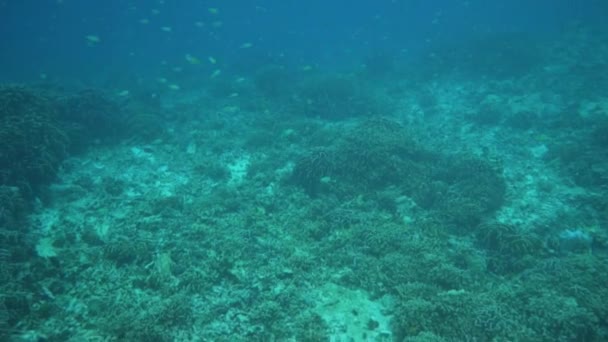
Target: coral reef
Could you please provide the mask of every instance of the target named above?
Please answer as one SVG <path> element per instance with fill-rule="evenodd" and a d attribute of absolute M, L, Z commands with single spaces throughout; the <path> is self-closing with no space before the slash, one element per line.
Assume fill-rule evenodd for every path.
<path fill-rule="evenodd" d="M 451 156 L 432 152 L 419 146 L 408 131 L 397 122 L 383 118 L 369 118 L 331 139 L 336 142 L 331 146 L 317 148 L 300 159 L 296 164 L 292 178 L 295 183 L 301 185 L 310 195 L 317 195 L 321 192 L 329 193 L 346 198 L 379 191 L 387 187 L 395 187 L 411 198 L 422 208 L 432 211 L 446 221 L 458 226 L 475 227 L 485 215 L 490 214 L 501 207 L 505 194 L 505 183 L 499 172 L 498 167 L 480 159 L 467 156 Z"/>
<path fill-rule="evenodd" d="M 355 117 L 379 115 L 388 112 L 388 105 L 378 100 L 374 95 L 373 89 L 365 87 L 353 77 L 348 75 L 324 75 L 316 75 L 305 78 L 299 83 L 295 92 L 296 96 L 295 106 L 300 109 L 296 111 L 308 117 L 325 119 L 330 120 L 337 120 Z"/>
<path fill-rule="evenodd" d="M 8 185 L 17 186 L 29 196 L 40 186 L 45 184 L 55 176 L 61 161 L 66 155 L 69 144 L 69 139 L 65 131 L 59 124 L 57 117 L 57 109 L 51 99 L 39 91 L 20 86 L 2 86 L 0 90 L 0 139 L 3 143 L 0 147 L 0 183 Z"/>
<path fill-rule="evenodd" d="M 144 96 L 135 96 L 124 103 L 120 104 L 102 91 L 91 89 L 86 89 L 73 94 L 61 95 L 56 99 L 58 110 L 58 118 L 69 132 L 73 145 L 81 149 L 97 142 L 113 143 L 122 139 L 132 139 L 139 142 L 151 140 L 160 136 L 162 132 L 162 126 L 160 122 L 162 112 L 157 102 Z"/>
<path fill-rule="evenodd" d="M 511 60 L 526 38 L 506 37 L 423 59 L 437 76 L 377 56 L 369 58 L 367 68 L 349 73 L 324 73 L 321 68 L 275 64 L 256 69 L 244 68 L 235 73 L 221 60 L 222 74 L 171 71 L 173 89 L 157 92 L 159 85 L 117 84 L 108 89 L 68 93 L 55 89 L 8 85 L 0 89 L 0 341 L 364 341 L 608 341 L 608 209 L 605 94 L 593 87 L 606 81 L 591 71 L 606 65 L 608 53 L 600 39 L 580 40 L 578 35 L 552 50 L 553 64 L 538 68 L 546 53 L 534 54 L 540 45 Z M 490 49 L 469 57 L 470 47 Z M 452 71 L 450 61 L 463 68 Z"/>

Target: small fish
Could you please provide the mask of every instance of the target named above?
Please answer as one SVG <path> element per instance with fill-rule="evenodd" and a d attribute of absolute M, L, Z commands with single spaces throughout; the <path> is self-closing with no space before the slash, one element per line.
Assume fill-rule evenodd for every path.
<path fill-rule="evenodd" d="M 303 71 L 310 71 L 314 68 L 310 65 L 305 65 L 301 68 L 302 70 Z"/>
<path fill-rule="evenodd" d="M 208 60 L 211 64 L 216 64 L 217 62 L 217 61 L 214 57 L 210 56 L 209 55 Z"/>
<path fill-rule="evenodd" d="M 169 83 L 168 88 L 175 91 L 180 90 L 180 89 L 179 85 L 175 84 L 170 84 Z"/>
<path fill-rule="evenodd" d="M 221 73 L 221 70 L 219 69 L 215 69 L 217 70 L 214 70 L 210 77 L 210 78 L 214 78 L 218 77 Z"/>
<path fill-rule="evenodd" d="M 205 22 L 200 21 L 196 21 L 194 24 L 195 26 L 201 28 L 202 26 L 203 28 L 205 24 L 203 23 Z"/>
<path fill-rule="evenodd" d="M 212 15 L 217 15 L 219 13 L 219 9 L 217 8 L 208 8 L 209 13 L 214 14 Z"/>
<path fill-rule="evenodd" d="M 253 44 L 249 42 L 245 42 L 247 43 L 243 43 L 240 47 L 242 49 L 247 49 L 253 47 Z"/>
<path fill-rule="evenodd" d="M 86 35 L 85 37 L 86 41 L 90 44 L 97 44 L 101 42 L 101 39 L 96 35 Z"/>
<path fill-rule="evenodd" d="M 168 26 L 162 26 L 161 29 L 162 31 L 170 33 L 168 32 L 172 32 L 172 27 Z"/>
<path fill-rule="evenodd" d="M 140 19 L 138 22 L 141 24 L 149 24 L 150 21 L 148 20 L 150 19 L 144 18 Z"/>
<path fill-rule="evenodd" d="M 193 56 L 190 54 L 186 54 L 185 57 L 186 61 L 191 64 L 193 65 L 197 65 L 201 63 L 200 61 L 201 60 L 194 56 Z"/>
<path fill-rule="evenodd" d="M 158 79 L 157 77 L 157 81 L 160 83 L 164 83 L 163 84 L 168 82 L 168 80 L 167 79 L 163 77 L 159 77 Z"/>
<path fill-rule="evenodd" d="M 130 94 L 129 90 L 123 90 L 119 92 L 118 91 L 117 96 L 122 97 L 126 97 L 130 95 Z"/>
<path fill-rule="evenodd" d="M 215 28 L 220 28 L 223 24 L 223 22 L 221 21 L 213 21 L 211 24 L 212 27 Z"/>

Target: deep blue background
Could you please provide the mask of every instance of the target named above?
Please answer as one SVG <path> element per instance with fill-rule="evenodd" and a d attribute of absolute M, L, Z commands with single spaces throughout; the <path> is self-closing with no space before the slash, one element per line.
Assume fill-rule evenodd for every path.
<path fill-rule="evenodd" d="M 373 1 L 321 0 L 217 0 L 213 1 L 173 0 L 158 1 L 94 0 L 9 0 L 0 2 L 0 81 L 37 79 L 42 73 L 53 79 L 108 80 L 118 77 L 161 76 L 176 67 L 205 69 L 210 73 L 216 68 L 228 69 L 235 64 L 252 65 L 273 61 L 296 65 L 317 64 L 327 67 L 355 64 L 375 50 L 405 58 L 414 57 L 431 44 L 462 41 L 483 34 L 501 32 L 526 32 L 536 35 L 554 35 L 573 23 L 597 27 L 604 25 L 608 11 L 608 1 L 592 0 L 426 0 L 377 0 Z M 188 64 L 184 57 L 187 53 L 199 58 L 202 64 L 195 66 Z M 90 47 L 85 38 L 88 34 L 99 36 L 102 42 Z M 207 61 L 209 55 L 219 60 L 215 66 Z M 246 41 L 255 45 L 248 49 L 239 48 Z M 171 26 L 172 32 L 162 32 L 161 26 Z M 219 14 L 209 13 L 210 6 L 219 9 Z M 222 27 L 213 27 L 213 21 L 222 21 Z M 144 18 L 150 20 L 148 24 L 139 23 Z M 205 23 L 201 28 L 196 22 Z"/>

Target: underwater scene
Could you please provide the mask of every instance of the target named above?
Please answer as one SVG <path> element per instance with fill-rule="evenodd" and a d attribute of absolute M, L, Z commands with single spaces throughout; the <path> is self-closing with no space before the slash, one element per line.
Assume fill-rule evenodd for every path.
<path fill-rule="evenodd" d="M 78 1 L 74 0 L 0 0 L 0 342 L 109 342 L 118 341 L 405 342 L 608 341 L 608 2 L 601 0 L 333 0 L 147 0 Z"/>

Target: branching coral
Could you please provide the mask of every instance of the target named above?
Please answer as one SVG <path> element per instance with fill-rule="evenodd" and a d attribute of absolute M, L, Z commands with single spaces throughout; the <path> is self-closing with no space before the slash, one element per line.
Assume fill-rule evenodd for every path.
<path fill-rule="evenodd" d="M 501 253 L 505 253 L 517 256 L 531 253 L 540 248 L 540 240 L 532 233 L 512 225 L 504 224 L 496 222 L 490 222 L 481 224 L 477 227 L 477 235 L 479 240 L 483 246 L 494 252 Z"/>
<path fill-rule="evenodd" d="M 59 117 L 69 129 L 73 139 L 79 144 L 90 143 L 92 139 L 113 138 L 123 132 L 123 125 L 119 124 L 122 119 L 120 107 L 99 92 L 91 90 L 85 90 L 73 95 L 63 96 L 56 101 L 59 108 Z"/>
<path fill-rule="evenodd" d="M 386 111 L 385 105 L 373 96 L 373 89 L 369 88 L 365 88 L 355 79 L 349 76 L 339 75 L 325 75 L 323 76 L 314 76 L 305 80 L 300 84 L 299 89 L 296 93 L 298 101 L 295 104 L 301 108 L 301 112 L 306 116 L 315 117 L 331 120 L 336 120 L 355 117 L 377 115 Z"/>
<path fill-rule="evenodd" d="M 315 194 L 319 191 L 323 177 L 331 176 L 335 175 L 338 169 L 338 165 L 336 163 L 334 151 L 320 148 L 322 149 L 316 149 L 301 158 L 296 165 L 292 178 L 295 182 L 305 188 L 308 193 Z"/>
<path fill-rule="evenodd" d="M 426 150 L 417 143 L 410 132 L 398 122 L 384 118 L 368 118 L 336 135 L 333 139 L 334 145 L 314 150 L 297 162 L 294 172 L 294 179 L 311 194 L 322 188 L 321 177 L 331 177 L 332 184 L 324 188 L 341 197 L 351 197 L 364 193 L 368 194 L 375 193 L 389 187 L 394 187 L 401 193 L 411 197 L 418 205 L 426 210 L 431 210 L 444 221 L 460 227 L 475 227 L 485 215 L 493 212 L 502 206 L 506 187 L 498 168 L 489 162 L 468 156 L 448 156 Z"/>
<path fill-rule="evenodd" d="M 15 86 L 0 87 L 0 139 L 3 143 L 0 148 L 0 183 L 19 186 L 23 190 L 37 187 L 54 177 L 58 166 L 65 155 L 69 140 L 65 132 L 59 125 L 57 118 L 57 111 L 51 100 L 43 94 L 32 89 Z"/>

